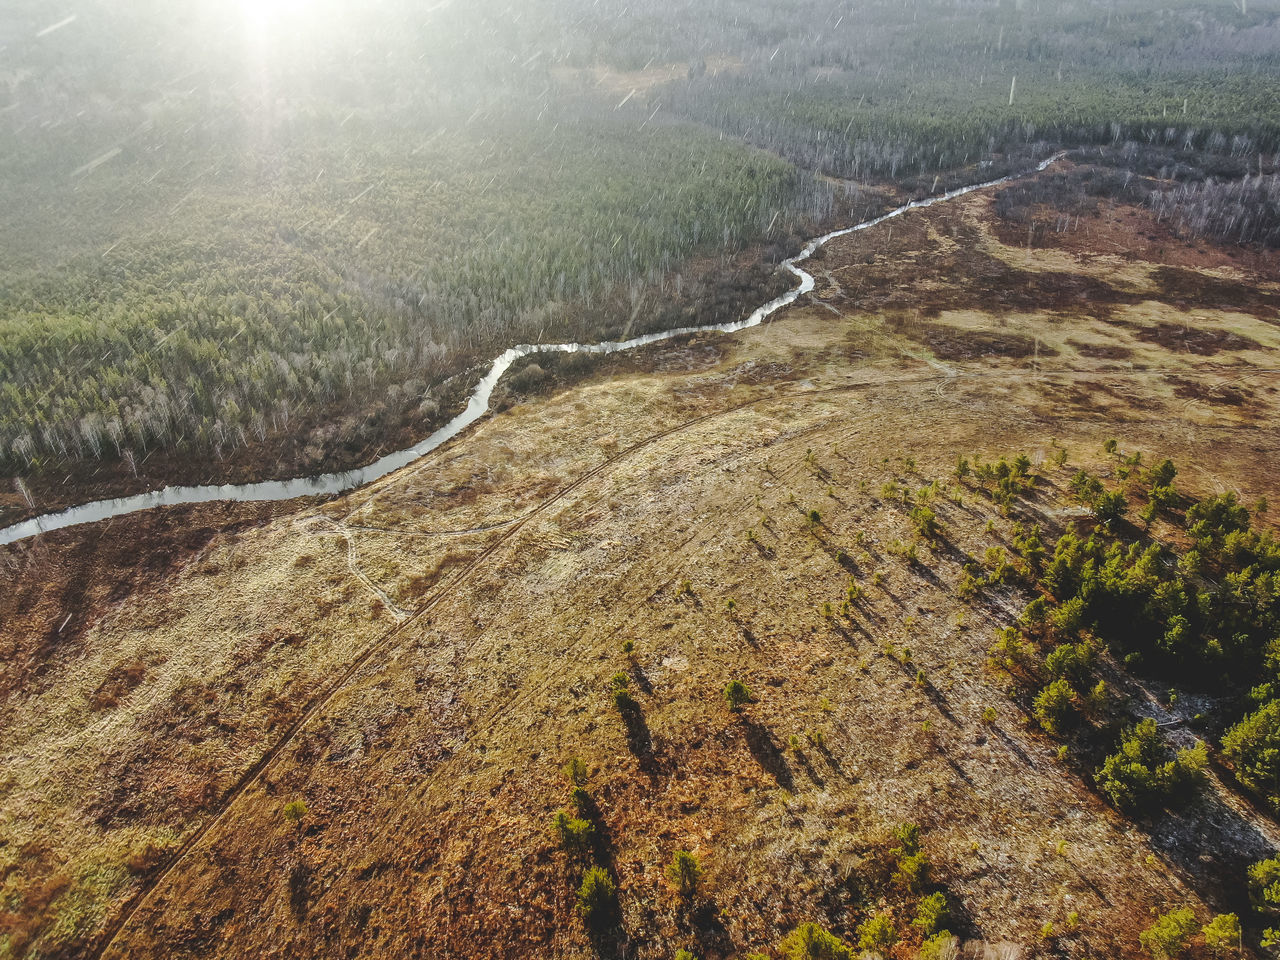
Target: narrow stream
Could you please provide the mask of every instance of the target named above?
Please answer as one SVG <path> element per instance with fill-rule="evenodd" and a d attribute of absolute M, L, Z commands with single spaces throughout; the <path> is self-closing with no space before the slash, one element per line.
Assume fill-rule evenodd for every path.
<path fill-rule="evenodd" d="M 908 203 L 881 216 L 813 239 L 795 256 L 781 265 L 801 281 L 797 287 L 760 307 L 743 320 L 728 323 L 677 328 L 649 334 L 624 341 L 589 344 L 571 343 L 515 346 L 497 357 L 470 397 L 466 408 L 449 422 L 416 445 L 385 456 L 359 469 L 287 480 L 223 485 L 175 486 L 136 495 L 88 503 L 59 512 L 42 515 L 0 530 L 0 545 L 62 528 L 104 520 L 156 507 L 217 501 L 279 501 L 305 496 L 336 494 L 367 484 L 409 464 L 451 440 L 487 413 L 491 396 L 499 380 L 516 360 L 532 354 L 557 352 L 605 354 L 624 351 L 692 333 L 714 331 L 730 333 L 753 327 L 815 288 L 814 277 L 797 266 L 831 240 L 879 225 L 904 213 L 1012 181 L 1027 174 L 1015 174 L 991 181 L 967 186 L 940 195 Z M 1041 172 L 1066 154 L 1060 153 L 1038 164 L 1034 172 Z"/>

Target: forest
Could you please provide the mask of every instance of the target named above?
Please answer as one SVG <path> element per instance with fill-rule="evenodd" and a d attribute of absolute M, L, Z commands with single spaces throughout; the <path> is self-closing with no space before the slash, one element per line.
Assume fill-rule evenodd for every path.
<path fill-rule="evenodd" d="M 419 8 L 390 0 L 366 8 L 226 5 L 137 1 L 124 8 L 89 2 L 67 21 L 27 2 L 0 16 L 0 42 L 11 56 L 0 82 L 0 177 L 10 198 L 0 216 L 0 470 L 33 476 L 96 460 L 135 462 L 158 448 L 207 459 L 250 444 L 270 445 L 301 419 L 379 406 L 424 419 L 441 401 L 441 384 L 516 341 L 608 338 L 655 328 L 687 313 L 689 288 L 742 285 L 741 253 L 777 261 L 817 228 L 875 210 L 886 189 L 917 195 L 1023 166 L 1059 147 L 1104 146 L 1134 169 L 1159 153 L 1173 178 L 1150 201 L 1160 213 L 1233 243 L 1276 243 L 1276 157 L 1280 144 L 1280 16 L 1275 3 L 1001 2 L 828 3 L 722 0 L 696 5 L 542 0 L 519 6 L 493 1 Z"/>

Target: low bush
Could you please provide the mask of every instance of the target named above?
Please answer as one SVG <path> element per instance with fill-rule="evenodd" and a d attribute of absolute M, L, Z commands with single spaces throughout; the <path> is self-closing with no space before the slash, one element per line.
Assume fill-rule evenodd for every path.
<path fill-rule="evenodd" d="M 1144 949 L 1156 960 L 1173 960 L 1183 955 L 1187 949 L 1191 938 L 1196 931 L 1197 925 L 1194 913 L 1190 908 L 1180 908 L 1158 917 L 1154 923 L 1140 934 L 1140 941 Z"/>
<path fill-rule="evenodd" d="M 853 960 L 853 951 L 840 939 L 823 928 L 814 923 L 803 923 L 779 944 L 779 951 L 784 960 Z"/>
<path fill-rule="evenodd" d="M 607 926 L 617 914 L 617 886 L 606 870 L 598 866 L 591 866 L 585 871 L 577 894 L 577 909 L 587 926 L 599 928 Z"/>
<path fill-rule="evenodd" d="M 863 922 L 858 928 L 859 946 L 865 951 L 877 953 L 883 953 L 892 948 L 897 941 L 898 935 L 890 915 L 886 913 L 880 913 Z"/>
<path fill-rule="evenodd" d="M 308 808 L 304 800 L 296 799 L 285 804 L 282 810 L 283 817 L 291 824 L 296 825 L 308 814 Z"/>
<path fill-rule="evenodd" d="M 1164 742 L 1153 719 L 1144 719 L 1122 735 L 1119 750 L 1107 757 L 1095 776 L 1099 789 L 1121 810 L 1128 813 L 1152 812 L 1153 808 L 1186 798 L 1200 785 L 1207 760 L 1207 753 L 1203 743 L 1174 753 Z"/>
<path fill-rule="evenodd" d="M 1033 711 L 1040 725 L 1049 733 L 1056 734 L 1062 733 L 1074 716 L 1074 705 L 1075 693 L 1067 679 L 1059 678 L 1048 684 L 1035 698 L 1033 704 Z"/>
<path fill-rule="evenodd" d="M 671 862 L 666 869 L 666 876 L 678 896 L 686 900 L 692 899 L 696 895 L 702 874 L 701 866 L 696 856 L 686 850 L 677 850 Z"/>
<path fill-rule="evenodd" d="M 740 681 L 735 679 L 729 682 L 725 688 L 722 695 L 732 711 L 737 712 L 741 710 L 742 706 L 750 702 L 752 698 L 749 688 Z"/>
<path fill-rule="evenodd" d="M 1216 954 L 1223 955 L 1234 952 L 1242 948 L 1242 931 L 1239 917 L 1233 913 L 1216 915 L 1202 930 L 1202 935 L 1208 948 Z"/>

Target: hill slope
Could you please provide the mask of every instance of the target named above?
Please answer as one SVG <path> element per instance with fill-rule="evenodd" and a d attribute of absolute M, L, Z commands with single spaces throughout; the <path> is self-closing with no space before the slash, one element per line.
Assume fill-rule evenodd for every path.
<path fill-rule="evenodd" d="M 834 243 L 815 271 L 819 289 L 766 326 L 732 337 L 700 337 L 580 371 L 547 363 L 521 380 L 528 394 L 430 458 L 357 493 L 193 538 L 153 532 L 173 566 L 138 581 L 75 573 L 74 554 L 158 522 L 150 517 L 7 550 L 15 583 L 4 609 L 3 925 L 0 955 L 91 956 L 112 936 L 106 956 L 670 956 L 684 947 L 707 959 L 770 949 L 800 923 L 813 920 L 855 942 L 865 921 L 886 913 L 908 957 L 927 931 L 911 922 L 927 894 L 946 896 L 949 929 L 965 939 L 1046 955 L 1132 955 L 1154 909 L 1245 913 L 1243 867 L 1280 846 L 1277 822 L 1214 773 L 1192 805 L 1133 822 L 1093 789 L 1088 744 L 1066 750 L 1033 721 L 1028 693 L 988 657 L 993 639 L 1037 594 L 1033 575 L 994 574 L 1032 523 L 1049 543 L 1072 522 L 1094 524 L 1070 489 L 1079 468 L 1123 488 L 1126 464 L 1102 445 L 1178 463 L 1178 491 L 1193 498 L 1235 488 L 1247 502 L 1278 495 L 1273 474 L 1280 332 L 1275 262 L 1182 242 L 1140 209 L 1101 206 L 1076 230 L 1025 237 L 985 193 Z M 1098 729 L 1129 715 L 1176 721 L 1171 740 L 1192 742 L 1169 688 L 1126 671 L 1102 649 L 1098 666 L 1114 697 Z M 618 883 L 619 921 L 592 932 L 574 910 L 578 881 L 589 862 L 603 866 Z M 958 456 L 985 462 L 1027 453 L 1036 483 L 1002 505 L 989 482 L 954 473 Z M 694 851 L 706 872 L 698 899 L 683 904 L 663 872 L 677 849 Z M 551 825 L 558 809 L 586 813 L 596 837 L 578 856 L 561 850 Z M 1176 514 L 1122 534 L 1186 547 Z M 585 762 L 587 799 L 576 804 L 561 769 L 574 756 Z M 61 630 L 62 599 L 83 589 L 96 599 Z M 746 683 L 753 699 L 735 713 L 721 697 L 731 679 Z M 907 869 L 916 840 L 898 826 L 915 823 L 930 871 Z"/>

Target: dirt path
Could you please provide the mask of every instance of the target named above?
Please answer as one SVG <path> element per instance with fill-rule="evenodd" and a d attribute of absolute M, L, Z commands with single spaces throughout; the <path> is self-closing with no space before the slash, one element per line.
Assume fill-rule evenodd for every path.
<path fill-rule="evenodd" d="M 396 625 L 363 650 L 342 673 L 327 685 L 269 749 L 249 767 L 223 799 L 212 817 L 199 826 L 174 852 L 168 860 L 125 905 L 117 919 L 105 928 L 89 956 L 100 958 L 111 955 L 112 949 L 121 932 L 184 858 L 225 819 L 235 802 L 257 782 L 284 750 L 362 668 L 400 636 L 404 628 L 420 619 L 474 574 L 483 569 L 491 556 L 523 529 L 525 525 L 579 489 L 639 451 L 671 436 L 717 418 L 768 402 L 807 399 L 816 395 L 849 392 L 867 388 L 876 384 L 861 384 L 856 386 L 804 391 L 789 395 L 773 395 L 757 398 L 739 405 L 693 418 L 647 438 L 616 454 L 548 498 L 510 525 L 509 529 Z"/>
<path fill-rule="evenodd" d="M 797 390 L 786 393 L 773 393 L 689 419 L 642 440 L 610 457 L 516 519 L 502 524 L 446 533 L 461 534 L 506 528 L 498 538 L 411 611 L 401 610 L 353 566 L 352 573 L 377 595 L 398 618 L 397 624 L 365 648 L 341 674 L 324 687 L 295 721 L 265 753 L 248 768 L 218 806 L 217 811 L 188 837 L 169 859 L 124 906 L 117 919 L 104 930 L 90 956 L 97 958 L 109 956 L 120 934 L 181 861 L 222 823 L 238 799 L 257 783 L 294 739 L 336 696 L 362 668 L 387 649 L 403 630 L 453 594 L 461 585 L 485 568 L 491 556 L 516 536 L 530 522 L 638 452 L 671 437 L 719 418 L 733 415 L 750 408 L 775 403 L 809 402 L 816 397 L 855 393 L 878 387 L 928 382 L 949 383 L 971 379 L 1004 379 L 1025 377 L 1025 372 L 966 374 L 944 367 L 943 371 L 827 388 Z M 1102 375 L 1107 379 L 1148 376 L 1140 372 L 1116 371 Z M 1060 376 L 1099 377 L 1097 373 L 1064 371 Z M 331 520 L 336 532 L 350 535 Z M 405 480 L 417 473 L 417 469 L 405 473 Z M 401 531 L 377 529 L 394 535 Z M 1082 422 L 1094 422 L 1092 418 L 1077 418 Z M 1233 429 L 1232 425 L 1222 425 L 1222 429 Z"/>

